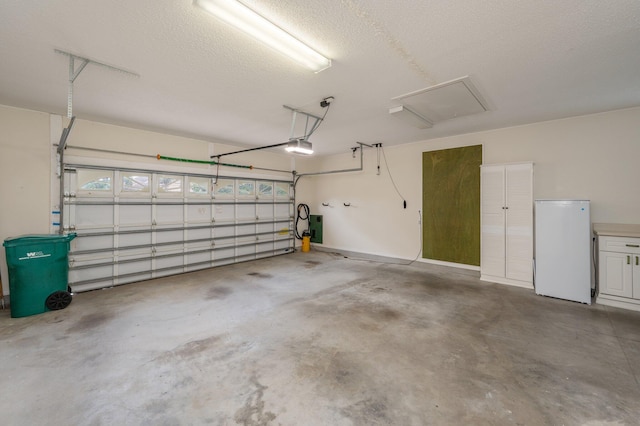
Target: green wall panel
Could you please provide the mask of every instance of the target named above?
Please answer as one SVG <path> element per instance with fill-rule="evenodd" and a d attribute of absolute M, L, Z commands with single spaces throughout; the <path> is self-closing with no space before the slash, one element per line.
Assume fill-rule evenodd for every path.
<path fill-rule="evenodd" d="M 426 152 L 423 153 L 423 258 L 480 266 L 480 166 L 482 162 L 482 145 Z"/>

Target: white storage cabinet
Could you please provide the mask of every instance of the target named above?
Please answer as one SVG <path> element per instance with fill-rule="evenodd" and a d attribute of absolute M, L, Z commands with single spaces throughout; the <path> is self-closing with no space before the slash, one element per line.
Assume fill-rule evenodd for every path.
<path fill-rule="evenodd" d="M 481 280 L 489 281 L 529 288 L 533 288 L 533 163 L 520 163 L 516 164 L 481 165 Z"/>
<path fill-rule="evenodd" d="M 640 238 L 612 236 L 599 236 L 598 240 L 599 250 L 599 292 L 597 303 L 636 310 L 640 310 Z"/>

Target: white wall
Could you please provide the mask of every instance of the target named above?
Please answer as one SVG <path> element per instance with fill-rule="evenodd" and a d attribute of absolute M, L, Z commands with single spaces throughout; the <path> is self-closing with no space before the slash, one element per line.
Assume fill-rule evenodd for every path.
<path fill-rule="evenodd" d="M 21 234 L 48 233 L 50 188 L 49 179 L 50 160 L 49 147 L 49 114 L 1 106 L 0 108 L 0 240 Z M 5 252 L 3 247 L 0 251 L 0 269 L 3 288 L 6 295 L 9 291 L 9 284 L 6 273 Z"/>
<path fill-rule="evenodd" d="M 640 178 L 640 107 L 624 110 L 445 138 L 384 148 L 393 177 L 408 205 L 405 210 L 391 183 L 383 159 L 380 176 L 376 175 L 376 150 L 365 148 L 365 169 L 361 172 L 301 178 L 297 188 L 297 201 L 309 204 L 313 214 L 324 214 L 324 247 L 410 259 L 418 254 L 420 247 L 418 212 L 421 208 L 422 152 L 426 151 L 479 144 L 484 146 L 484 163 L 534 161 L 534 198 L 587 198 L 592 200 L 592 222 L 640 223 L 640 192 L 636 189 Z M 51 188 L 56 188 L 50 165 L 51 134 L 49 114 L 9 107 L 0 106 L 0 194 L 3 200 L 0 215 L 0 240 L 20 234 L 49 232 Z M 207 160 L 209 155 L 235 149 L 229 145 L 86 121 L 78 120 L 68 140 L 68 145 Z M 305 172 L 359 167 L 359 154 L 354 158 L 348 150 L 344 155 L 298 160 L 297 169 Z M 223 161 L 286 170 L 293 166 L 289 156 L 263 151 L 227 157 Z M 134 161 L 159 166 L 159 160 L 69 150 L 66 155 L 92 157 L 97 161 Z M 0 268 L 5 294 L 8 290 L 4 249 L 0 253 Z M 270 173 L 223 168 L 221 174 L 265 174 Z M 210 167 L 171 162 L 172 167 L 206 169 Z M 351 203 L 351 207 L 343 207 L 344 202 Z M 321 206 L 323 202 L 330 203 L 330 207 Z M 276 177 L 289 178 L 285 173 Z"/>
<path fill-rule="evenodd" d="M 426 151 L 481 144 L 483 148 L 484 164 L 527 161 L 534 161 L 534 198 L 579 198 L 592 200 L 592 222 L 629 223 L 640 223 L 640 191 L 637 186 L 640 182 L 640 107 L 623 110 L 444 138 L 385 148 L 391 172 L 398 187 L 408 203 L 407 210 L 403 209 L 401 200 L 393 188 L 383 161 L 381 175 L 376 176 L 376 152 L 372 149 L 365 149 L 365 168 L 363 172 L 302 178 L 298 185 L 298 201 L 310 204 L 312 214 L 324 214 L 324 247 L 409 259 L 416 257 L 421 244 L 417 213 L 421 208 L 422 153 Z M 340 155 L 316 159 L 308 168 L 316 170 L 326 170 L 357 166 L 359 160 L 351 158 L 351 152 Z M 342 202 L 351 202 L 352 207 L 344 207 Z M 328 201 L 332 207 L 321 206 Z"/>
<path fill-rule="evenodd" d="M 50 232 L 51 210 L 57 204 L 59 185 L 55 169 L 55 161 L 51 161 L 52 139 L 57 142 L 62 129 L 69 122 L 48 114 L 0 105 L 0 192 L 1 198 L 0 221 L 0 240 L 24 234 L 46 234 Z M 167 161 L 154 158 L 80 150 L 71 147 L 76 146 L 155 156 L 159 154 L 167 156 L 203 160 L 208 160 L 210 155 L 243 149 L 226 144 L 194 139 L 77 119 L 67 142 L 68 148 L 65 152 L 65 160 L 80 160 L 82 164 L 111 164 L 123 166 L 202 173 L 215 173 L 214 166 Z M 264 151 L 222 157 L 221 162 L 282 170 L 291 170 L 293 164 L 289 155 Z M 220 175 L 262 177 L 269 176 L 276 179 L 291 180 L 291 174 L 260 170 L 251 170 L 228 167 L 220 167 Z M 9 291 L 4 247 L 0 251 L 0 271 L 5 296 Z"/>

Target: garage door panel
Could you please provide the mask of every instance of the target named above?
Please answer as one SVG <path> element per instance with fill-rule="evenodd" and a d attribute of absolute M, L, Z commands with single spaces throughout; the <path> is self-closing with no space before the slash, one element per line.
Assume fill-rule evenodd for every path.
<path fill-rule="evenodd" d="M 155 268 L 159 269 L 163 269 L 171 267 L 180 267 L 180 268 L 184 266 L 184 256 L 181 250 L 180 252 L 168 253 L 164 253 L 162 258 L 156 258 Z"/>
<path fill-rule="evenodd" d="M 120 258 L 121 263 L 119 263 L 118 268 L 118 273 L 125 275 L 135 273 L 150 272 L 152 268 L 152 263 L 150 258 L 142 258 L 130 256 L 124 256 Z"/>
<path fill-rule="evenodd" d="M 244 205 L 240 204 L 237 207 L 237 220 L 255 220 L 256 216 L 256 208 L 255 204 Z"/>
<path fill-rule="evenodd" d="M 256 240 L 255 231 L 255 225 L 251 224 L 252 225 L 242 225 L 236 227 L 236 242 L 240 244 L 249 243 Z"/>
<path fill-rule="evenodd" d="M 147 279 L 255 259 L 293 251 L 292 222 L 290 216 L 294 210 L 291 182 L 231 177 L 192 176 L 185 174 L 111 168 L 107 170 L 91 167 L 82 181 L 87 188 L 77 191 L 78 182 L 74 172 L 65 171 L 65 190 L 80 194 L 77 199 L 65 199 L 63 225 L 66 230 L 77 229 L 78 236 L 71 245 L 69 278 L 75 292 L 140 281 Z M 82 169 L 80 165 L 72 165 L 73 170 Z"/>
<path fill-rule="evenodd" d="M 164 231 L 160 232 L 160 231 L 156 232 L 156 243 L 159 244 L 174 242 L 182 242 L 184 237 L 184 231 L 180 230 L 173 231 Z"/>
<path fill-rule="evenodd" d="M 256 207 L 257 213 L 257 217 L 261 220 L 272 220 L 274 217 L 274 205 L 272 204 L 265 205 L 263 204 L 258 204 Z"/>
<path fill-rule="evenodd" d="M 275 207 L 275 217 L 279 219 L 288 218 L 290 218 L 291 214 L 290 209 L 290 204 L 276 204 Z"/>
<path fill-rule="evenodd" d="M 211 250 L 212 247 L 210 243 L 194 243 L 187 245 L 186 252 L 191 254 L 185 255 L 185 265 L 188 267 L 193 264 L 197 264 L 201 265 L 206 262 L 210 262 L 214 253 Z M 208 263 L 204 266 L 209 267 Z"/>
<path fill-rule="evenodd" d="M 199 229 L 189 229 L 187 232 L 188 240 L 201 239 L 206 239 L 211 238 L 212 234 L 212 232 L 211 228 L 203 228 Z"/>
<path fill-rule="evenodd" d="M 81 235 L 81 236 L 73 240 L 73 245 L 72 250 L 74 251 L 97 250 L 108 249 L 112 248 L 114 243 L 114 239 L 113 235 L 89 236 L 85 236 Z M 91 232 L 108 232 L 113 231 L 110 229 L 95 229 Z"/>
<path fill-rule="evenodd" d="M 119 205 L 119 219 L 118 223 L 121 225 L 148 224 L 152 223 L 152 215 L 151 217 L 152 210 L 151 205 Z"/>
<path fill-rule="evenodd" d="M 269 232 L 273 232 L 274 230 L 274 224 L 272 223 L 261 223 L 256 225 L 256 232 L 259 234 Z"/>
<path fill-rule="evenodd" d="M 228 248 L 218 249 L 214 250 L 214 259 L 215 263 L 219 264 L 234 263 L 235 252 L 235 248 L 232 246 Z"/>
<path fill-rule="evenodd" d="M 274 248 L 274 244 L 273 240 L 269 241 L 263 241 L 258 243 L 256 247 L 256 252 L 258 257 L 269 257 Z"/>
<path fill-rule="evenodd" d="M 218 204 L 214 206 L 214 217 L 216 222 L 229 222 L 235 220 L 235 205 L 229 204 Z"/>
<path fill-rule="evenodd" d="M 114 269 L 113 265 L 105 265 L 105 263 L 110 263 L 112 259 L 104 259 L 104 262 L 77 262 L 70 266 L 69 273 L 69 283 L 71 283 L 72 288 L 75 292 L 77 288 L 72 284 L 78 282 L 100 280 L 106 283 L 112 284 L 113 282 Z M 103 266 L 86 267 L 86 266 L 97 265 L 102 264 Z"/>
<path fill-rule="evenodd" d="M 284 250 L 289 248 L 291 243 L 289 239 L 284 239 L 282 240 L 278 240 L 274 242 L 274 249 L 279 250 Z"/>
<path fill-rule="evenodd" d="M 256 246 L 254 245 L 249 245 L 247 246 L 241 246 L 237 247 L 237 249 L 236 256 L 241 257 L 251 256 L 255 256 L 256 250 Z"/>
<path fill-rule="evenodd" d="M 145 233 L 122 234 L 118 236 L 118 248 L 124 248 L 132 246 L 147 245 L 151 245 L 152 239 L 152 235 L 150 231 Z"/>
<path fill-rule="evenodd" d="M 187 205 L 187 217 L 186 221 L 191 224 L 194 223 L 206 223 L 211 221 L 212 216 L 212 212 L 211 205 Z"/>
<path fill-rule="evenodd" d="M 87 228 L 96 227 L 113 224 L 114 216 L 114 206 L 106 205 L 97 205 L 93 206 L 87 205 L 77 205 L 75 208 L 75 214 L 76 228 Z"/>
<path fill-rule="evenodd" d="M 181 205 L 168 205 L 156 204 L 156 218 L 155 220 L 157 224 L 176 224 L 184 222 L 184 207 Z"/>
<path fill-rule="evenodd" d="M 214 238 L 221 238 L 233 236 L 235 235 L 235 227 L 231 226 L 227 226 L 225 227 L 218 227 L 214 228 L 213 235 L 214 233 Z"/>

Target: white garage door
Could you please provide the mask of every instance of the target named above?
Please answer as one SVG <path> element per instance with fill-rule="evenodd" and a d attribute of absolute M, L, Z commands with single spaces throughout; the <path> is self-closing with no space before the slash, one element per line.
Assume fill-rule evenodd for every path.
<path fill-rule="evenodd" d="M 256 179 L 233 177 L 214 177 L 207 175 L 170 173 L 153 171 L 73 165 L 65 165 L 65 196 L 63 217 L 65 230 L 77 233 L 69 257 L 69 283 L 74 291 L 84 291 L 217 266 L 293 252 L 294 248 L 293 224 L 294 206 L 292 181 Z"/>

